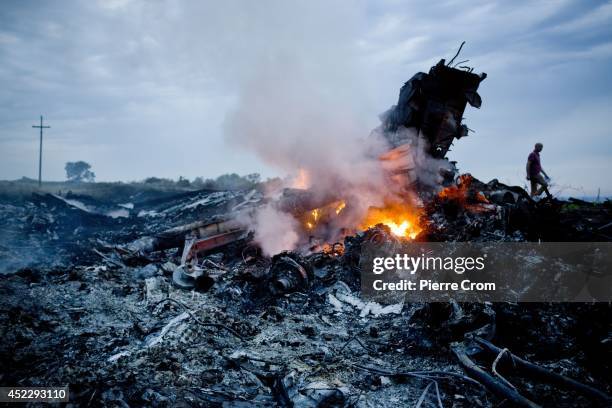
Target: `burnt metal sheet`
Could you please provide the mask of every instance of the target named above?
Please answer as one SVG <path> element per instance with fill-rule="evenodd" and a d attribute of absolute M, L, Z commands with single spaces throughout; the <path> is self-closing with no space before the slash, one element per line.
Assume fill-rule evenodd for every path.
<path fill-rule="evenodd" d="M 479 108 L 483 101 L 477 92 L 480 82 L 486 78 L 485 72 L 479 75 L 472 73 L 470 69 L 459 69 L 446 65 L 443 58 L 427 73 L 419 72 L 404 84 L 400 91 L 398 103 L 383 116 L 383 128 L 387 134 L 395 134 L 401 127 L 415 128 L 420 136 L 428 142 L 427 150 L 430 155 L 437 158 L 444 158 L 454 140 L 466 136 L 469 130 L 462 122 L 464 112 L 468 103 L 474 107 Z M 394 148 L 407 141 L 398 141 L 388 136 L 391 147 Z"/>

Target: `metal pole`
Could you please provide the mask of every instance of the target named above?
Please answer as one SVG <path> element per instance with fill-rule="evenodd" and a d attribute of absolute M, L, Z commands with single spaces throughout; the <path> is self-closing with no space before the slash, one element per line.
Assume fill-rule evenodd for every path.
<path fill-rule="evenodd" d="M 41 188 L 42 180 L 42 147 L 43 127 L 43 118 L 41 114 L 40 119 L 40 134 L 39 155 L 39 173 L 38 182 L 39 188 Z"/>
<path fill-rule="evenodd" d="M 42 182 L 42 150 L 43 132 L 43 128 L 50 128 L 50 126 L 43 126 L 43 117 L 41 114 L 40 119 L 40 125 L 34 125 L 31 127 L 35 128 L 39 128 L 40 130 L 40 134 L 39 155 L 39 173 L 38 184 L 39 188 L 41 188 Z"/>

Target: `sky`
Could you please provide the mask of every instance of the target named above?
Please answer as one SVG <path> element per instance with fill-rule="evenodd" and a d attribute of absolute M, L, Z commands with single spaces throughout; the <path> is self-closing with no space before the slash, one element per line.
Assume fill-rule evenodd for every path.
<path fill-rule="evenodd" d="M 229 124 L 237 108 L 244 110 L 245 100 L 264 104 L 274 113 L 266 130 L 272 137 L 285 138 L 277 124 L 304 111 L 303 125 L 317 132 L 319 121 L 349 120 L 356 144 L 379 124 L 379 115 L 396 103 L 399 89 L 415 72 L 426 71 L 441 58 L 451 59 L 462 41 L 466 41 L 460 57 L 477 71 L 489 74 L 479 89 L 483 102 L 481 109 L 466 108 L 465 123 L 475 132 L 455 143 L 448 157 L 458 162 L 459 169 L 486 181 L 496 178 L 505 183 L 524 185 L 525 161 L 535 142 L 543 142 L 542 165 L 553 180 L 553 192 L 572 195 L 612 194 L 612 1 L 563 0 L 551 1 L 393 1 L 199 1 L 153 0 L 61 1 L 3 0 L 0 9 L 0 180 L 38 176 L 38 130 L 32 128 L 43 114 L 50 128 L 44 132 L 43 177 L 48 180 L 63 180 L 66 161 L 89 161 L 99 181 L 133 181 L 150 177 L 213 177 L 225 173 L 260 173 L 265 177 L 282 175 L 283 170 L 254 149 L 258 133 Z M 244 99 L 256 89 L 266 98 Z M 312 104 L 325 108 L 312 115 Z M 318 135 L 322 141 L 335 135 Z"/>

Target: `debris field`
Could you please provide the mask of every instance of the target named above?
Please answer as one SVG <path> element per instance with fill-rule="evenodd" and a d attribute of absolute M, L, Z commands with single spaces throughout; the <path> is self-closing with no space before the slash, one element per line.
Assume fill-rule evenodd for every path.
<path fill-rule="evenodd" d="M 304 254 L 286 252 L 271 258 L 262 256 L 247 234 L 202 253 L 197 263 L 204 272 L 188 290 L 176 285 L 172 276 L 181 265 L 183 241 L 172 234 L 179 226 L 217 224 L 238 208 L 257 205 L 265 198 L 258 190 L 245 191 L 204 191 L 132 202 L 121 216 L 115 216 L 116 204 L 96 202 L 80 196 L 34 195 L 19 202 L 2 203 L 2 228 L 13 233 L 1 243 L 3 266 L 13 271 L 1 275 L 2 384 L 18 385 L 69 385 L 73 405 L 150 406 L 418 406 L 500 406 L 514 406 L 503 393 L 509 389 L 542 406 L 607 406 L 605 392 L 610 392 L 610 343 L 610 308 L 608 304 L 403 304 L 384 306 L 360 299 L 358 261 L 362 241 L 391 234 L 383 225 L 346 237 L 341 246 Z M 493 181 L 485 184 L 473 179 L 469 189 L 485 196 L 487 203 L 478 201 L 458 206 L 454 197 L 435 199 L 427 209 L 426 218 L 431 225 L 417 240 L 536 240 L 550 234 L 568 239 L 605 240 L 612 206 L 576 201 L 531 201 L 522 190 Z M 511 365 L 510 353 L 547 370 L 581 382 L 584 388 Z M 507 388 L 500 393 L 471 371 L 479 369 L 491 374 L 493 363 L 503 376 L 489 375 Z M 466 368 L 465 358 L 480 367 Z M 472 341 L 464 341 L 466 333 L 475 334 Z M 18 265 L 29 256 L 30 266 Z M 528 217 L 537 217 L 539 223 L 528 222 Z"/>

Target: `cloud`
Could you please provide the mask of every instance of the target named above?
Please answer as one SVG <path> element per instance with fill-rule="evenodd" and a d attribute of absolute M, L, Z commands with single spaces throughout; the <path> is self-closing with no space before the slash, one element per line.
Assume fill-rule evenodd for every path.
<path fill-rule="evenodd" d="M 585 32 L 600 28 L 603 26 L 609 26 L 612 15 L 612 1 L 608 1 L 603 4 L 597 6 L 574 18 L 571 18 L 551 28 L 551 31 L 576 33 Z"/>
<path fill-rule="evenodd" d="M 100 180 L 143 178 L 150 175 L 177 177 L 213 176 L 226 171 L 250 172 L 259 171 L 271 175 L 277 172 L 252 155 L 224 142 L 223 121 L 235 107 L 237 91 L 253 79 L 253 67 L 266 66 L 284 81 L 307 79 L 301 88 L 305 95 L 321 97 L 332 111 L 349 112 L 355 132 L 365 136 L 378 123 L 377 115 L 396 101 L 399 88 L 416 70 L 426 70 L 441 57 L 450 58 L 462 40 L 468 41 L 461 56 L 477 69 L 490 75 L 480 88 L 484 103 L 481 110 L 467 108 L 467 124 L 478 132 L 459 142 L 451 154 L 462 167 L 480 177 L 513 177 L 511 169 L 522 169 L 523 145 L 537 129 L 538 137 L 553 139 L 554 133 L 547 125 L 567 116 L 578 106 L 596 106 L 611 112 L 611 53 L 610 2 L 585 3 L 578 1 L 451 1 L 388 1 L 288 2 L 275 0 L 260 2 L 113 1 L 91 2 L 68 1 L 57 4 L 28 1 L 9 2 L 0 9 L 0 86 L 0 179 L 35 175 L 36 152 L 31 123 L 42 112 L 51 122 L 45 166 L 47 177 L 62 179 L 64 162 L 88 158 Z M 550 166 L 559 165 L 558 177 L 592 191 L 598 186 L 561 165 L 564 155 L 576 154 L 574 162 L 588 167 L 591 153 L 559 151 L 559 157 L 546 157 Z M 489 161 L 489 145 L 516 150 L 517 156 L 505 154 Z M 582 122 L 583 134 L 601 134 L 598 123 Z M 594 151 L 608 144 L 604 135 L 589 139 Z"/>

